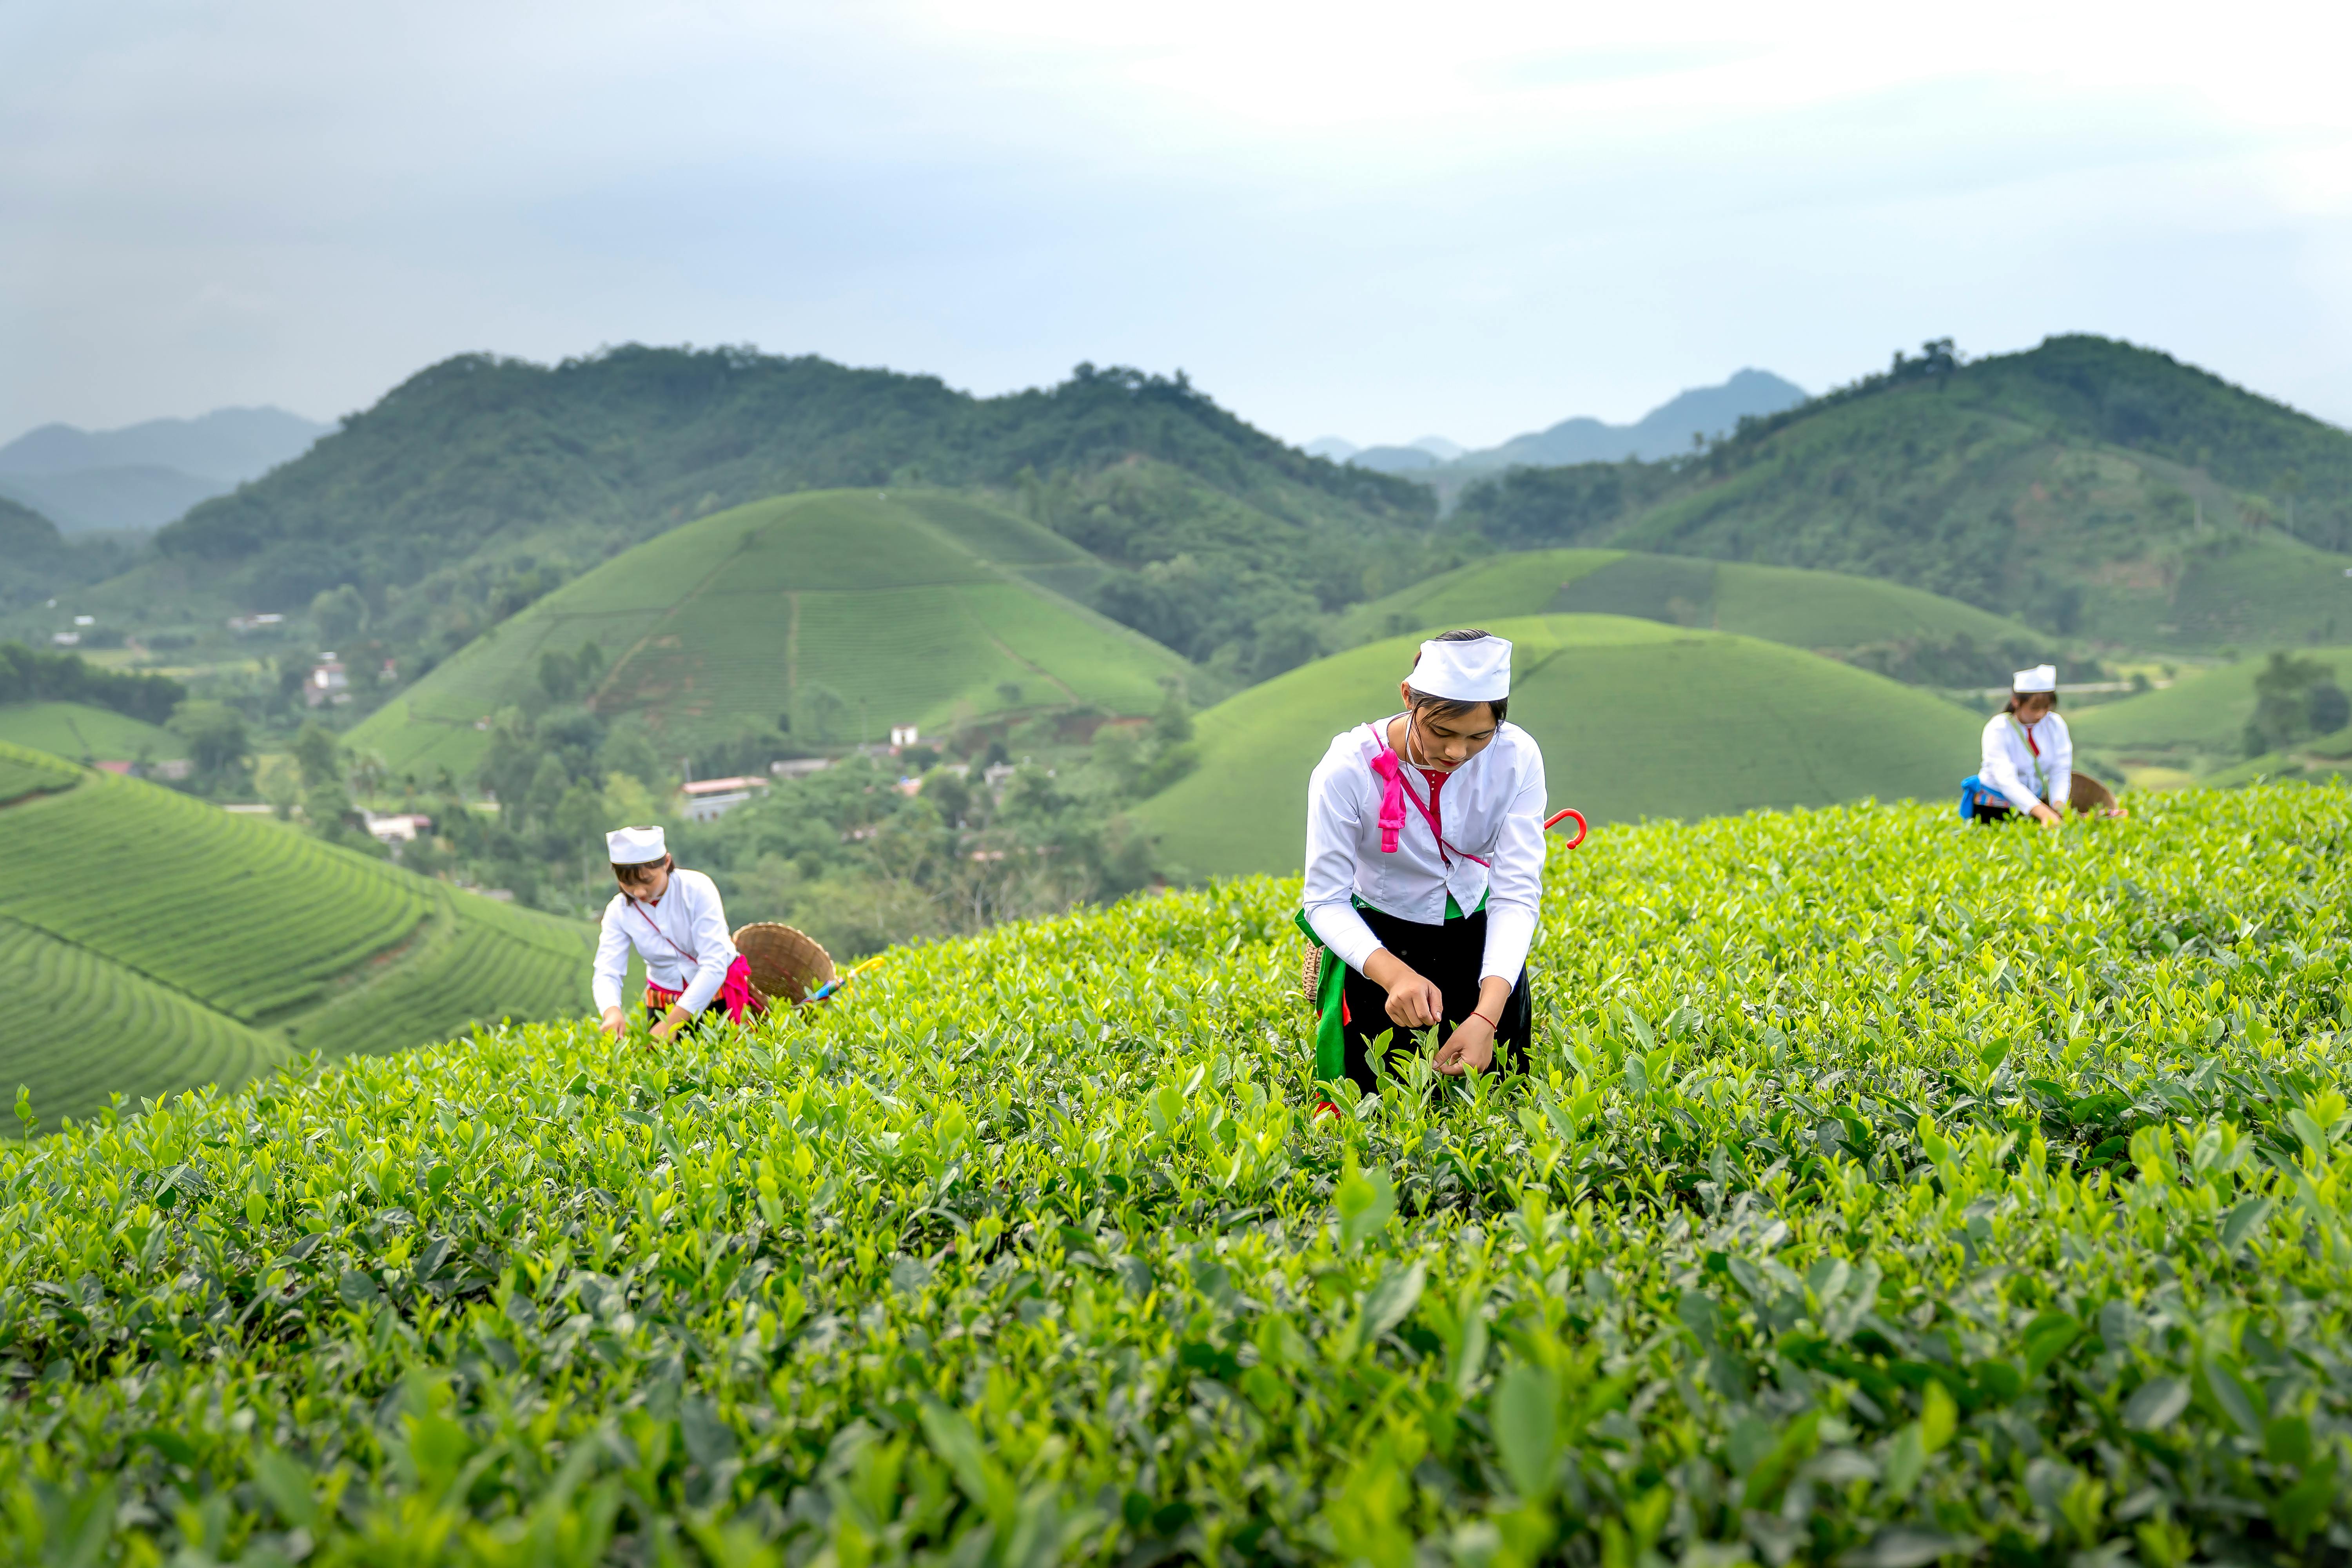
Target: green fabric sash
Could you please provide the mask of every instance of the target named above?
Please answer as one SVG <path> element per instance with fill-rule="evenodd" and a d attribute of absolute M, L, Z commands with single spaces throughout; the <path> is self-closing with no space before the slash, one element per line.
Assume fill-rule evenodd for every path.
<path fill-rule="evenodd" d="M 1346 1077 L 1342 995 L 1347 967 L 1323 942 L 1302 909 L 1295 914 L 1295 922 L 1321 956 L 1315 1005 L 1316 1076 L 1318 1083 L 1331 1083 Z M 1467 918 L 1449 890 L 1444 913 L 1447 921 Z M 1475 912 L 1486 910 L 1492 889 L 1483 895 Z M 1367 907 L 1360 897 L 1351 900 L 1359 909 Z"/>

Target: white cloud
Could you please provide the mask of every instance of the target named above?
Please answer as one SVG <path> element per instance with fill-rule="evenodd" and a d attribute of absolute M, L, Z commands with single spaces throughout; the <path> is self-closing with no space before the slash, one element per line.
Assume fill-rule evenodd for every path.
<path fill-rule="evenodd" d="M 2340 419 L 2352 418 L 2352 100 L 2329 78 L 2352 37 L 2337 12 L 2276 5 L 2211 13 L 2096 6 L 1447 5 L 973 4 L 412 4 L 324 7 L 280 0 L 22 0 L 0 12 L 0 57 L 17 61 L 0 114 L 0 432 L 54 416 L 97 424 L 267 399 L 320 414 L 355 407 L 433 357 L 476 346 L 550 358 L 616 340 L 742 342 L 936 374 L 983 392 L 1053 379 L 1078 358 L 1184 367 L 1222 400 L 1286 435 L 1382 439 L 1430 429 L 1479 443 L 1577 412 L 1628 418 L 1677 389 L 1757 363 L 1815 386 L 1849 377 L 1931 333 L 1990 351 L 2076 328 L 2133 335 Z"/>

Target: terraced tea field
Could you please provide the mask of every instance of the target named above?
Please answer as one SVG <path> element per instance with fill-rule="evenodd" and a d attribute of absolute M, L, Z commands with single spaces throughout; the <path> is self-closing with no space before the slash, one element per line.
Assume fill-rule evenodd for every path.
<path fill-rule="evenodd" d="M 215 1083 L 234 1087 L 293 1059 L 287 1044 L 80 946 L 0 917 L 0 971 L 9 975 L 14 994 L 5 1055 L 0 1055 L 0 1093 L 13 1101 L 19 1091 L 52 1125 L 59 1110 L 84 1115 L 119 1091 L 131 1103 L 195 1085 Z"/>
<path fill-rule="evenodd" d="M 589 932 L 572 922 L 497 905 L 274 824 L 250 820 L 153 785 L 80 769 L 42 754 L 0 744 L 0 853 L 12 873 L 0 893 L 0 961 L 16 979 L 14 1003 L 0 1018 L 0 1100 L 25 1089 L 43 1124 L 93 1112 L 118 1090 L 131 1100 L 214 1081 L 233 1086 L 305 1050 L 332 1056 L 418 1046 L 501 1017 L 543 1018 L 585 1010 Z"/>
<path fill-rule="evenodd" d="M 0 747 L 0 805 L 9 805 L 37 794 L 69 787 L 81 777 L 81 771 L 58 758 L 14 747 Z"/>
<path fill-rule="evenodd" d="M 2128 822 L 1977 830 L 1940 807 L 1853 807 L 1603 831 L 1554 859 L 1536 957 L 1537 1049 L 1524 1074 L 1438 1084 L 1423 1067 L 1315 1124 L 1291 882 L 1251 880 L 896 954 L 834 1006 L 646 1053 L 578 1024 L 517 1026 L 0 1151 L 0 1554 L 16 1561 L 762 1564 L 1275 1563 L 1869 1565 L 2338 1563 L 2352 1547 L 2352 1100 L 2346 1083 L 2352 792 L 2299 787 L 2150 798 Z"/>

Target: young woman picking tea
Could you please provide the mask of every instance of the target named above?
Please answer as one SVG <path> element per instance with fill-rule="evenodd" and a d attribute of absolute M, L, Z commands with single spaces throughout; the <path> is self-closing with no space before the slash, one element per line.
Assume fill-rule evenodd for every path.
<path fill-rule="evenodd" d="M 2105 785 L 2074 769 L 2071 733 L 2058 712 L 2057 671 L 2047 664 L 2014 673 L 2011 694 L 2003 711 L 1990 720 L 1983 733 L 1979 772 L 1963 782 L 1962 816 L 1990 823 L 2021 813 L 2046 826 L 2060 826 L 2067 810 L 2116 816 L 2126 815 Z"/>
<path fill-rule="evenodd" d="M 608 853 L 620 890 L 604 910 L 594 964 L 592 989 L 604 1032 L 617 1036 L 627 1026 L 621 996 L 629 952 L 634 948 L 646 963 L 646 1015 L 654 1040 L 665 1042 L 688 1023 L 722 1009 L 731 1022 L 764 1009 L 751 990 L 748 962 L 734 948 L 718 889 L 706 874 L 677 868 L 667 850 L 663 828 L 625 827 L 607 834 Z"/>
<path fill-rule="evenodd" d="M 1448 1029 L 1433 1065 L 1448 1076 L 1487 1070 L 1499 1046 L 1525 1054 L 1532 1020 L 1524 969 L 1541 900 L 1546 792 L 1543 760 L 1534 739 L 1507 721 L 1511 643 L 1479 630 L 1460 630 L 1423 643 L 1400 690 L 1404 710 L 1337 736 L 1309 781 L 1303 928 L 1323 949 L 1318 998 L 1318 1081 L 1349 1079 L 1368 1094 L 1378 1089 L 1377 1041 L 1388 1033 L 1391 1049 L 1411 1050 L 1408 1031 L 1442 1026 Z"/>

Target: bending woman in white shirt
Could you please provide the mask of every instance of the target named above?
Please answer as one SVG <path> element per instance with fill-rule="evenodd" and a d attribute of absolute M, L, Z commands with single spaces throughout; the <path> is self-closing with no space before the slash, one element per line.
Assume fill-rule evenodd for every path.
<path fill-rule="evenodd" d="M 1531 1011 L 1523 969 L 1538 919 L 1544 857 L 1545 775 L 1540 750 L 1526 731 L 1507 722 L 1511 643 L 1481 631 L 1460 630 L 1423 644 L 1401 690 L 1405 710 L 1337 736 L 1309 782 L 1303 927 L 1324 949 L 1318 998 L 1318 1080 L 1329 1085 L 1344 1076 L 1368 1094 L 1379 1088 L 1373 1042 L 1392 1030 L 1391 1049 L 1411 1049 L 1408 1030 L 1448 1026 L 1434 1066 L 1447 1075 L 1486 1070 L 1499 1044 L 1524 1056 L 1529 1045 Z"/>
<path fill-rule="evenodd" d="M 2112 792 L 2095 780 L 2074 770 L 2070 731 L 2058 714 L 2055 667 L 2044 665 L 2015 673 L 2009 705 L 1984 728 L 1979 773 L 1963 783 L 1963 814 L 1982 822 L 2000 821 L 2018 812 L 2051 826 L 2062 823 L 2065 809 L 2124 816 Z"/>
<path fill-rule="evenodd" d="M 723 1008 L 731 1022 L 764 1009 L 750 988 L 749 967 L 733 944 L 719 892 L 708 875 L 677 868 L 666 847 L 663 828 L 621 828 L 607 834 L 608 853 L 620 890 L 604 911 L 592 987 L 604 1031 L 617 1036 L 627 1026 L 621 995 L 629 952 L 634 948 L 646 963 L 646 1013 L 654 1040 L 666 1041 L 688 1022 Z"/>

